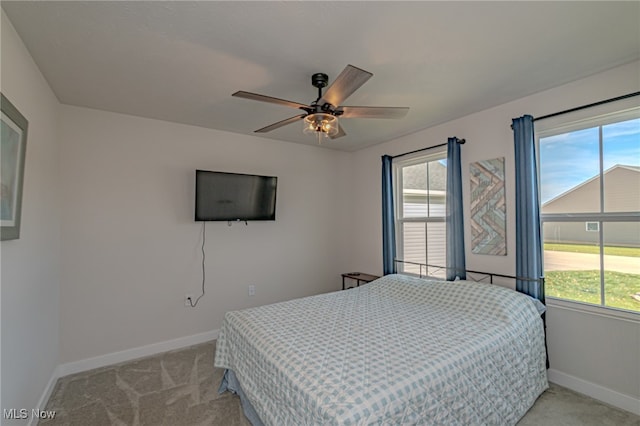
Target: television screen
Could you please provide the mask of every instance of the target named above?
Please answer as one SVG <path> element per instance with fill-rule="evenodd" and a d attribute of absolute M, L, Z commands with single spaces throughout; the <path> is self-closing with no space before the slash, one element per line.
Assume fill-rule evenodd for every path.
<path fill-rule="evenodd" d="M 196 170 L 195 221 L 226 221 L 275 220 L 277 177 L 198 170 Z"/>

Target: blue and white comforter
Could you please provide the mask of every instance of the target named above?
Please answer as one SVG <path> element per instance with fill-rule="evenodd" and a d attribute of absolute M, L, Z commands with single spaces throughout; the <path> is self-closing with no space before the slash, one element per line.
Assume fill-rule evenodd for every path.
<path fill-rule="evenodd" d="M 527 296 L 502 287 L 464 281 L 448 282 L 432 281 L 399 275 L 389 275 L 358 288 L 299 299 L 251 309 L 227 313 L 217 343 L 215 366 L 233 370 L 250 402 L 266 425 L 403 425 L 412 424 L 445 425 L 514 425 L 548 386 L 545 366 L 546 358 L 542 321 L 532 300 Z"/>

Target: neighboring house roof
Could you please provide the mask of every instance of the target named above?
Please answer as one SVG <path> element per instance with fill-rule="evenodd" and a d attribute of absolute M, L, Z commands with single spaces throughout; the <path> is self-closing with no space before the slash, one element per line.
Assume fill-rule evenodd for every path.
<path fill-rule="evenodd" d="M 403 186 L 406 188 L 422 190 L 426 189 L 427 175 L 427 166 L 423 167 L 410 167 L 404 168 Z M 446 167 L 438 161 L 429 162 L 429 181 L 431 190 L 437 190 L 446 191 Z"/>
<path fill-rule="evenodd" d="M 619 167 L 628 169 L 634 171 L 640 172 L 640 166 L 622 165 L 619 164 L 614 166 L 615 167 Z M 611 168 L 612 169 L 607 169 L 609 170 L 613 169 Z"/>
<path fill-rule="evenodd" d="M 600 178 L 600 174 L 586 180 L 564 192 L 549 200 L 542 205 L 546 206 L 578 190 L 582 187 Z M 616 164 L 603 172 L 603 176 L 614 171 L 614 170 L 625 169 L 635 172 L 640 173 L 640 166 L 625 165 L 621 164 Z"/>

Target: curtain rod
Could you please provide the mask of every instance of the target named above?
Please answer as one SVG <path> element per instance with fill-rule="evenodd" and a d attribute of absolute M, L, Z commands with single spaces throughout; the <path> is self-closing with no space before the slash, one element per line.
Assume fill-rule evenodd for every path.
<path fill-rule="evenodd" d="M 449 143 L 447 142 L 448 143 L 444 143 L 433 146 L 415 150 L 394 156 L 391 156 L 392 159 L 398 158 L 404 156 L 423 151 L 445 146 Z M 457 143 L 462 144 L 463 144 L 467 141 L 464 139 L 459 139 L 455 138 L 457 139 Z"/>
<path fill-rule="evenodd" d="M 640 95 L 640 92 L 635 92 L 609 99 L 581 106 L 558 112 L 542 116 L 543 117 L 537 117 L 533 119 L 534 122 L 540 120 L 549 118 L 561 115 L 580 110 L 601 105 L 604 104 L 616 101 L 621 100 Z"/>

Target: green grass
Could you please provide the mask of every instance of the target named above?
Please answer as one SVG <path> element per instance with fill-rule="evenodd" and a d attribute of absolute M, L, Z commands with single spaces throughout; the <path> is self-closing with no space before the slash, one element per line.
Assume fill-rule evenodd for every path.
<path fill-rule="evenodd" d="M 600 254 L 599 246 L 595 245 L 564 244 L 550 243 L 544 243 L 544 250 L 553 251 L 573 252 L 577 253 Z M 604 249 L 604 254 L 609 255 L 633 257 L 640 257 L 640 247 L 627 247 L 605 246 Z"/>
<path fill-rule="evenodd" d="M 596 270 L 586 270 L 582 271 L 546 271 L 545 276 L 545 292 L 547 296 L 584 302 L 586 303 L 600 305 L 600 273 Z M 640 302 L 631 296 L 640 292 L 640 275 L 610 271 L 605 271 L 605 306 L 640 312 Z"/>

